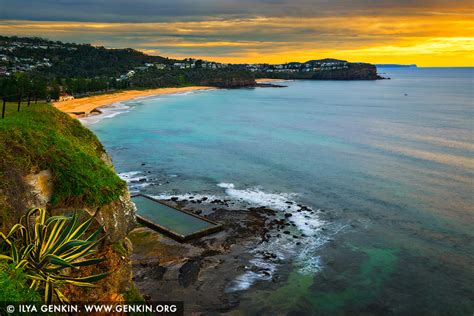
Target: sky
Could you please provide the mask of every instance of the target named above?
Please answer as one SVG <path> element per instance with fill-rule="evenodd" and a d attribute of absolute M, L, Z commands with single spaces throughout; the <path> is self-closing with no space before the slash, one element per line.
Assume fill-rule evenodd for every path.
<path fill-rule="evenodd" d="M 345 0 L 133 0 L 0 0 L 0 35 L 36 36 L 69 42 L 86 43 L 113 48 L 131 47 L 149 54 L 177 58 L 191 57 L 230 63 L 279 63 L 324 58 L 337 58 L 356 62 L 415 64 L 422 66 L 474 66 L 474 1 L 470 0 Z"/>

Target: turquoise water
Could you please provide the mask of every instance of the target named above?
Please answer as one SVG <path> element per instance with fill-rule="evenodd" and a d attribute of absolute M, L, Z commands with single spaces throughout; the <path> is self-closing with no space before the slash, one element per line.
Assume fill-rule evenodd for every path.
<path fill-rule="evenodd" d="M 104 119 L 88 122 L 112 156 L 116 168 L 127 181 L 130 189 L 159 197 L 201 195 L 231 198 L 244 204 L 269 206 L 279 210 L 286 210 L 288 200 L 326 211 L 295 216 L 295 229 L 308 234 L 304 249 L 285 239 L 269 246 L 285 263 L 264 262 L 257 255 L 253 264 L 283 281 L 269 282 L 270 278 L 248 271 L 229 286 L 229 291 L 241 297 L 240 309 L 247 313 L 355 314 L 360 313 L 390 314 L 472 315 L 474 291 L 474 182 L 474 109 L 473 68 L 380 69 L 393 80 L 369 81 L 298 81 L 285 83 L 289 87 L 207 91 L 134 100 L 107 110 Z M 294 207 L 287 209 L 297 215 Z"/>

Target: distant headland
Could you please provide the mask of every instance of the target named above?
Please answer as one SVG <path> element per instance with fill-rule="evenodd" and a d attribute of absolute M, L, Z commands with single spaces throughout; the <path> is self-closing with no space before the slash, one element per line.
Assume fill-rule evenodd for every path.
<path fill-rule="evenodd" d="M 322 80 L 371 80 L 384 79 L 378 75 L 376 66 L 368 63 L 357 63 L 336 59 L 316 59 L 303 62 L 292 62 L 281 64 L 256 63 L 252 64 L 230 64 L 191 58 L 179 59 L 148 55 L 142 52 L 130 48 L 120 49 L 113 49 L 87 44 L 68 43 L 35 37 L 0 36 L 0 96 L 12 100 L 29 97 L 58 100 L 62 97 L 79 97 L 121 90 L 140 89 L 151 89 L 168 87 L 207 86 L 222 88 L 233 88 L 257 86 L 256 78 Z"/>

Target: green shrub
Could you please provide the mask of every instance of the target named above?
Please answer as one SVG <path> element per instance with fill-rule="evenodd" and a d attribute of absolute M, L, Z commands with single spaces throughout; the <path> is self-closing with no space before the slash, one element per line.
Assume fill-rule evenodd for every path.
<path fill-rule="evenodd" d="M 7 235 L 0 233 L 0 241 L 3 240 L 9 250 L 4 254 L 0 254 L 0 259 L 13 264 L 16 269 L 23 269 L 30 282 L 30 288 L 44 292 L 44 301 L 49 304 L 53 298 L 53 293 L 60 302 L 67 302 L 67 298 L 60 292 L 63 285 L 70 284 L 83 287 L 96 287 L 93 283 L 100 280 L 109 274 L 105 273 L 83 277 L 72 277 L 68 270 L 72 269 L 76 270 L 82 267 L 96 265 L 106 260 L 90 256 L 96 252 L 95 248 L 102 239 L 97 237 L 101 234 L 102 229 L 97 230 L 85 239 L 81 239 L 86 233 L 92 222 L 93 217 L 83 223 L 79 223 L 79 217 L 76 212 L 71 216 L 55 216 L 46 218 L 46 211 L 42 209 L 31 209 L 27 214 L 21 218 L 20 223 L 13 226 Z"/>

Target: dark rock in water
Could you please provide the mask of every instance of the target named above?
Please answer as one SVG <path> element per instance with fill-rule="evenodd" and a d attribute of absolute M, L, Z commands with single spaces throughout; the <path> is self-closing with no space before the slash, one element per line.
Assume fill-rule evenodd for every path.
<path fill-rule="evenodd" d="M 194 196 L 190 196 L 189 199 L 194 199 Z"/>
<path fill-rule="evenodd" d="M 295 235 L 291 236 L 296 239 L 300 238 L 299 237 Z"/>
<path fill-rule="evenodd" d="M 147 164 L 145 163 L 141 163 L 142 166 L 145 166 Z"/>
<path fill-rule="evenodd" d="M 296 242 L 296 245 L 301 245 L 301 242 Z"/>
<path fill-rule="evenodd" d="M 284 217 L 285 216 L 287 218 L 292 217 L 290 216 L 294 216 L 290 213 L 285 213 Z"/>
<path fill-rule="evenodd" d="M 284 230 L 286 231 L 283 231 L 284 234 L 290 234 L 290 231 Z"/>
<path fill-rule="evenodd" d="M 201 260 L 197 259 L 189 259 L 186 263 L 182 264 L 184 265 L 179 269 L 178 282 L 181 286 L 185 288 L 196 282 L 200 271 L 201 265 Z"/>
<path fill-rule="evenodd" d="M 200 214 L 202 213 L 202 210 L 196 210 L 196 212 L 195 213 L 199 215 Z"/>
<path fill-rule="evenodd" d="M 293 202 L 289 201 L 284 202 L 288 204 L 293 204 Z"/>
<path fill-rule="evenodd" d="M 208 197 L 204 197 L 203 196 L 202 201 L 204 201 L 208 200 Z"/>
<path fill-rule="evenodd" d="M 171 196 L 171 201 L 178 201 L 178 197 L 173 196 L 172 198 Z"/>

